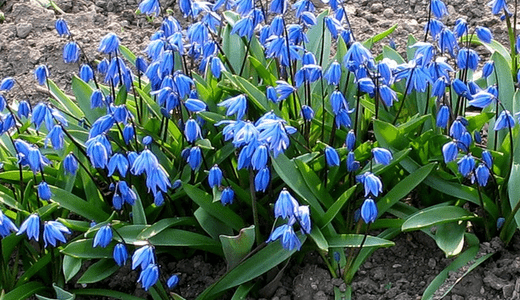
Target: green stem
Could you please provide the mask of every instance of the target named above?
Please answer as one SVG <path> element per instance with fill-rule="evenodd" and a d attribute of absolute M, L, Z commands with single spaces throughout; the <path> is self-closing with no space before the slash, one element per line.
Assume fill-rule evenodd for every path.
<path fill-rule="evenodd" d="M 257 245 L 261 245 L 263 241 L 260 231 L 259 222 L 257 203 L 256 198 L 256 194 L 254 182 L 255 178 L 253 169 L 249 169 L 249 183 L 250 188 L 251 200 L 253 216 L 253 220 L 255 228 L 255 236 Z"/>

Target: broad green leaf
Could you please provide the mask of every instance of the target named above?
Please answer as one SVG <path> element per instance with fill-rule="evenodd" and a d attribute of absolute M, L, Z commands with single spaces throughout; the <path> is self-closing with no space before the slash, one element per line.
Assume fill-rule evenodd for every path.
<path fill-rule="evenodd" d="M 508 64 L 509 68 L 511 68 L 512 60 L 510 54 L 510 50 L 502 45 L 501 43 L 496 40 L 492 40 L 491 43 L 484 43 L 480 41 L 476 35 L 472 34 L 470 39 L 471 43 L 483 46 L 485 48 L 491 53 L 493 54 L 496 52 L 500 53 L 500 55 L 504 57 Z M 466 42 L 468 41 L 468 35 L 461 37 L 461 41 Z"/>
<path fill-rule="evenodd" d="M 294 161 L 297 168 L 300 172 L 308 187 L 311 191 L 322 204 L 326 207 L 330 207 L 334 202 L 333 198 L 330 195 L 325 188 L 322 181 L 314 171 L 307 164 L 300 160 L 296 159 L 292 161 Z"/>
<path fill-rule="evenodd" d="M 45 267 L 49 264 L 51 263 L 52 259 L 51 253 L 50 252 L 45 255 L 44 256 L 39 258 L 36 262 L 29 267 L 26 268 L 24 273 L 23 274 L 18 280 L 16 287 L 18 287 L 26 283 L 30 280 L 32 276 L 36 275 L 39 272 Z"/>
<path fill-rule="evenodd" d="M 215 240 L 219 239 L 219 235 L 233 235 L 233 229 L 225 224 L 221 221 L 208 213 L 203 209 L 199 207 L 195 212 L 194 215 L 201 227 Z"/>
<path fill-rule="evenodd" d="M 123 45 L 119 45 L 119 50 L 120 50 L 122 55 L 133 65 L 135 66 L 136 55 L 125 46 Z"/>
<path fill-rule="evenodd" d="M 250 226 L 241 230 L 237 236 L 220 235 L 220 239 L 222 247 L 227 264 L 227 269 L 230 270 L 239 264 L 241 260 L 247 256 L 250 252 L 253 245 L 255 241 L 255 231 L 254 225 Z"/>
<path fill-rule="evenodd" d="M 139 194 L 137 190 L 136 191 L 135 187 L 132 188 L 137 196 L 137 198 L 135 201 L 134 205 L 132 205 L 132 210 L 133 218 L 132 216 L 133 224 L 138 225 L 146 225 L 147 223 L 145 211 Z"/>
<path fill-rule="evenodd" d="M 58 203 L 63 207 L 89 220 L 93 220 L 99 222 L 106 220 L 110 216 L 103 211 L 100 207 L 94 205 L 80 198 L 75 195 L 64 190 L 53 186 L 49 186 L 53 195 L 52 200 Z"/>
<path fill-rule="evenodd" d="M 130 300 L 142 300 L 142 298 L 140 297 L 133 296 L 122 292 L 105 289 L 76 289 L 71 291 L 72 292 L 77 295 L 82 296 L 80 295 L 93 296 L 97 298 L 98 298 L 102 296 L 111 298 L 115 299 Z"/>
<path fill-rule="evenodd" d="M 234 296 L 230 299 L 233 300 L 241 300 L 246 299 L 247 296 L 251 290 L 254 286 L 255 285 L 251 282 L 247 283 L 245 283 L 239 286 L 233 295 Z"/>
<path fill-rule="evenodd" d="M 222 37 L 223 37 L 221 46 L 225 56 L 225 59 L 230 62 L 232 68 L 230 71 L 235 74 L 239 74 L 245 54 L 245 47 L 244 40 L 240 38 L 237 34 L 231 34 L 232 25 L 230 24 L 225 26 Z M 223 62 L 227 68 L 229 68 L 228 64 L 223 59 Z M 226 16 L 232 13 L 228 10 L 225 15 Z"/>
<path fill-rule="evenodd" d="M 139 234 L 137 238 L 141 240 L 146 240 L 156 235 L 165 229 L 171 227 L 178 225 L 195 225 L 194 219 L 190 217 L 176 217 L 174 218 L 170 218 L 162 219 L 158 221 L 152 225 L 146 228 Z"/>
<path fill-rule="evenodd" d="M 329 247 L 327 240 L 324 236 L 320 229 L 314 224 L 313 225 L 311 231 L 309 235 L 311 240 L 315 243 L 319 250 L 324 251 L 328 251 Z"/>
<path fill-rule="evenodd" d="M 248 56 L 249 60 L 251 64 L 259 75 L 262 78 L 266 85 L 273 86 L 275 86 L 277 78 L 267 69 L 265 65 L 255 58 L 256 57 Z"/>
<path fill-rule="evenodd" d="M 72 89 L 76 98 L 78 104 L 84 114 L 86 118 L 91 124 L 105 113 L 103 110 L 92 110 L 90 107 L 90 97 L 93 91 L 92 87 L 91 87 L 77 76 L 73 76 L 72 81 Z"/>
<path fill-rule="evenodd" d="M 475 215 L 460 207 L 456 206 L 442 206 L 438 207 L 433 207 L 422 210 L 409 217 L 404 223 L 401 230 L 406 231 L 417 230 L 429 227 L 434 225 L 456 221 L 465 221 L 475 219 L 476 217 Z"/>
<path fill-rule="evenodd" d="M 297 249 L 289 251 L 283 248 L 278 240 L 271 243 L 244 261 L 221 277 L 219 280 L 208 288 L 200 295 L 196 299 L 200 300 L 205 299 L 212 299 L 216 298 L 216 294 L 251 280 L 265 273 L 284 261 L 292 255 Z M 299 238 L 302 244 L 306 241 L 306 236 L 299 235 Z"/>
<path fill-rule="evenodd" d="M 198 205 L 208 213 L 232 228 L 237 231 L 245 227 L 244 220 L 238 215 L 227 206 L 223 206 L 219 203 L 213 203 L 212 196 L 205 192 L 191 185 L 187 184 L 183 184 L 183 188 L 188 196 Z"/>
<path fill-rule="evenodd" d="M 48 87 L 55 99 L 51 98 L 55 105 L 67 113 L 76 117 L 80 119 L 85 116 L 81 109 L 77 105 L 77 104 L 72 101 L 69 96 L 66 95 L 53 81 L 49 79 L 48 81 L 49 85 Z"/>
<path fill-rule="evenodd" d="M 181 247 L 189 247 L 197 249 L 200 249 L 221 255 L 222 251 L 220 243 L 217 242 L 209 237 L 196 233 L 188 231 L 177 229 L 166 229 L 149 239 L 149 242 L 153 245 L 158 246 Z"/>
<path fill-rule="evenodd" d="M 42 283 L 34 281 L 31 281 L 16 288 L 9 292 L 3 296 L 2 300 L 17 300 L 26 299 L 38 292 L 42 290 L 47 289 L 46 288 Z"/>
<path fill-rule="evenodd" d="M 325 24 L 324 19 L 328 14 L 328 10 L 324 10 L 316 19 L 316 25 L 311 27 L 307 32 L 307 36 L 309 40 L 309 42 L 307 46 L 307 50 L 315 54 L 319 64 L 321 60 L 321 66 L 324 67 L 329 65 L 330 50 L 331 44 L 331 34 L 326 28 Z"/>
<path fill-rule="evenodd" d="M 351 248 L 356 247 L 360 247 L 364 238 L 364 234 L 338 234 L 330 237 L 326 237 L 329 247 L 336 248 L 344 248 L 346 247 Z M 363 248 L 368 247 L 388 247 L 396 245 L 394 242 L 381 238 L 367 235 L 364 243 L 363 244 Z"/>
<path fill-rule="evenodd" d="M 264 92 L 260 91 L 257 87 L 247 80 L 242 77 L 235 75 L 232 77 L 241 90 L 247 94 L 248 100 L 252 102 L 257 108 L 259 108 L 262 113 L 268 112 L 271 108 L 266 96 Z M 275 112 L 279 111 L 276 107 L 274 110 Z"/>
<path fill-rule="evenodd" d="M 397 51 L 393 49 L 388 46 L 384 45 L 383 48 L 383 57 L 391 59 L 395 61 L 399 64 L 405 63 L 404 59 L 402 57 Z"/>
<path fill-rule="evenodd" d="M 511 168 L 511 172 L 507 186 L 510 205 L 512 209 L 517 206 L 520 199 L 520 163 L 515 161 Z M 517 226 L 520 227 L 520 210 L 518 210 L 514 216 Z M 515 151 L 515 160 L 520 157 L 517 153 L 519 153 L 520 151 Z"/>
<path fill-rule="evenodd" d="M 63 274 L 65 278 L 66 283 L 67 282 L 75 276 L 79 271 L 81 267 L 82 263 L 82 259 L 73 257 L 71 256 L 65 255 L 63 258 L 62 268 L 63 270 Z"/>
<path fill-rule="evenodd" d="M 380 33 L 364 41 L 363 44 L 366 48 L 370 49 L 372 48 L 374 44 L 383 39 L 392 33 L 398 26 L 398 24 L 394 24 L 393 26 L 383 32 Z"/>
<path fill-rule="evenodd" d="M 378 218 L 382 215 L 391 207 L 400 200 L 406 196 L 426 178 L 431 172 L 436 165 L 437 164 L 431 163 L 420 168 L 415 171 L 402 180 L 398 183 L 384 196 L 377 203 L 379 213 L 378 214 Z"/>
<path fill-rule="evenodd" d="M 409 143 L 405 136 L 402 135 L 400 130 L 392 124 L 378 120 L 374 120 L 373 124 L 374 128 L 374 133 L 378 142 L 384 147 L 388 147 L 390 146 L 399 150 L 401 150 L 408 146 Z"/>
<path fill-rule="evenodd" d="M 71 293 L 66 291 L 58 286 L 54 283 L 53 282 L 53 287 L 56 293 L 56 299 L 52 299 L 47 297 L 39 296 L 41 295 L 36 295 L 36 297 L 40 300 L 73 300 L 75 299 L 75 295 Z"/>
<path fill-rule="evenodd" d="M 108 258 L 112 258 L 113 247 L 109 247 L 105 248 L 100 247 L 92 248 L 93 240 L 91 239 L 81 239 L 67 244 L 63 250 L 61 250 L 62 253 L 76 258 L 91 259 Z"/>
<path fill-rule="evenodd" d="M 112 258 L 108 259 L 102 259 L 95 263 L 90 266 L 85 272 L 78 280 L 78 284 L 85 284 L 97 282 L 102 280 L 108 277 L 117 271 L 120 267 L 116 264 Z"/>
<path fill-rule="evenodd" d="M 459 225 L 458 222 L 451 222 L 447 223 L 439 224 L 438 223 L 437 228 L 435 235 L 435 240 L 439 248 L 444 251 L 446 257 L 450 257 L 458 255 L 462 250 L 464 243 L 464 235 L 466 230 L 467 222 L 461 222 Z"/>
<path fill-rule="evenodd" d="M 322 229 L 330 223 L 343 208 L 344 206 L 354 193 L 358 185 L 354 185 L 343 193 L 334 203 L 327 211 L 324 215 L 323 218 L 325 221 L 322 227 L 321 226 Z"/>

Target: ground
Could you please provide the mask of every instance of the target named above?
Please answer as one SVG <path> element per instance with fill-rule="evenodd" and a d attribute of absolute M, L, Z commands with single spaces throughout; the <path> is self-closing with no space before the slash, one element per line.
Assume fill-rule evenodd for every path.
<path fill-rule="evenodd" d="M 57 36 L 54 26 L 55 19 L 62 17 L 67 20 L 75 39 L 91 59 L 102 59 L 101 55 L 96 51 L 100 39 L 109 32 L 114 32 L 120 37 L 122 43 L 136 53 L 142 51 L 148 43 L 150 34 L 160 25 L 158 21 L 149 21 L 142 16 L 135 15 L 139 0 L 56 0 L 57 5 L 66 13 L 61 15 L 52 10 L 41 7 L 36 0 L 0 0 L 0 9 L 5 15 L 5 20 L 0 26 L 0 77 L 13 76 L 23 88 L 23 92 L 18 88 L 7 94 L 6 99 L 30 100 L 33 104 L 48 97 L 44 89 L 36 85 L 32 72 L 38 64 L 48 64 L 52 79 L 62 88 L 69 91 L 72 74 L 78 72 L 78 66 L 64 64 L 61 55 L 65 39 Z M 404 300 L 419 299 L 429 282 L 454 259 L 445 257 L 430 238 L 422 233 L 401 234 L 395 241 L 397 246 L 376 251 L 361 268 L 353 284 L 353 299 L 393 299 Z M 520 299 L 520 241 L 516 236 L 509 248 L 504 248 L 497 242 L 483 244 L 481 248 L 497 252 L 494 256 L 462 279 L 460 272 L 450 274 L 449 282 L 458 284 L 445 299 L 455 300 L 500 299 Z M 405 40 L 410 33 L 422 40 L 424 34 L 422 30 L 427 18 L 427 0 L 356 0 L 345 2 L 357 40 L 362 40 L 382 31 L 397 23 L 399 27 L 392 36 L 399 52 L 405 52 Z M 293 260 L 285 269 L 282 277 L 272 281 L 258 297 L 275 300 L 304 299 L 333 299 L 333 287 L 346 288 L 340 279 L 332 279 L 321 259 L 316 253 L 310 253 L 300 262 Z M 161 263 L 168 271 L 180 273 L 181 283 L 176 291 L 188 299 L 192 299 L 226 270 L 224 262 L 199 255 L 192 259 L 173 262 L 166 260 Z M 465 17 L 471 25 L 482 25 L 490 27 L 498 40 L 505 42 L 505 25 L 484 6 L 486 1 L 468 0 L 446 0 L 450 14 L 444 23 L 452 27 L 457 18 Z M 138 274 L 128 268 L 121 271 L 121 276 L 102 282 L 109 288 L 131 291 L 144 298 L 146 294 L 135 283 Z M 161 0 L 162 5 L 177 10 L 174 0 Z M 386 44 L 390 41 L 386 39 L 382 42 Z"/>

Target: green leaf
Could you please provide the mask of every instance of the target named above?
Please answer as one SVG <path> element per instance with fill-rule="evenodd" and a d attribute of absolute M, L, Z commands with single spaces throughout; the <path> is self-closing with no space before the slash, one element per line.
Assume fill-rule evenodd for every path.
<path fill-rule="evenodd" d="M 62 265 L 64 277 L 65 277 L 65 281 L 67 282 L 75 276 L 79 271 L 82 265 L 82 259 L 66 255 L 63 258 L 63 265 Z"/>
<path fill-rule="evenodd" d="M 159 246 L 182 247 L 188 247 L 205 250 L 219 255 L 223 254 L 220 243 L 206 236 L 196 233 L 188 231 L 176 229 L 166 229 L 149 239 L 149 241 L 152 245 Z"/>
<path fill-rule="evenodd" d="M 178 225 L 195 225 L 193 218 L 189 217 L 177 217 L 173 218 L 168 218 L 160 220 L 152 225 L 146 228 L 138 235 L 137 239 L 142 240 L 146 240 L 156 235 L 165 229 L 171 227 Z"/>
<path fill-rule="evenodd" d="M 37 298 L 41 300 L 73 300 L 75 299 L 75 295 L 71 293 L 66 291 L 58 286 L 54 283 L 53 282 L 53 287 L 56 293 L 56 295 L 57 299 L 53 299 L 45 297 L 38 295 L 36 295 Z"/>
<path fill-rule="evenodd" d="M 259 76 L 262 78 L 266 85 L 273 86 L 275 86 L 277 78 L 265 67 L 266 66 L 254 57 L 250 56 L 249 55 L 249 60 L 251 64 L 255 69 Z"/>
<path fill-rule="evenodd" d="M 329 248 L 330 247 L 326 239 L 320 229 L 314 224 L 313 225 L 311 231 L 309 235 L 312 241 L 315 243 L 319 250 L 327 252 Z"/>
<path fill-rule="evenodd" d="M 95 263 L 90 266 L 85 272 L 78 280 L 78 284 L 85 284 L 97 282 L 102 280 L 108 277 L 117 271 L 120 267 L 115 263 L 113 259 L 102 259 Z"/>
<path fill-rule="evenodd" d="M 147 223 L 145 211 L 139 194 L 135 187 L 131 187 L 137 196 L 137 198 L 135 201 L 134 205 L 132 205 L 133 220 L 133 224 L 136 225 L 146 225 Z"/>
<path fill-rule="evenodd" d="M 381 199 L 377 203 L 379 214 L 378 212 L 378 217 L 382 216 L 387 210 L 400 200 L 406 196 L 426 178 L 437 164 L 431 163 L 418 169 L 409 175 L 398 183 Z"/>
<path fill-rule="evenodd" d="M 69 114 L 75 116 L 76 118 L 80 118 L 84 117 L 84 113 L 81 110 L 77 105 L 77 104 L 72 101 L 53 81 L 49 79 L 48 81 L 49 85 L 49 89 L 51 93 L 55 99 L 51 98 L 55 105 Z"/>
<path fill-rule="evenodd" d="M 53 195 L 52 200 L 58 203 L 63 207 L 89 220 L 93 220 L 99 222 L 106 220 L 110 216 L 103 211 L 100 207 L 96 206 L 91 203 L 87 202 L 73 194 L 64 190 L 53 186 L 49 186 L 51 191 Z"/>
<path fill-rule="evenodd" d="M 520 184 L 518 184 L 520 181 L 520 163 L 514 162 L 511 168 L 511 172 L 507 186 L 510 205 L 513 209 L 517 205 L 520 200 Z M 520 227 L 520 210 L 518 210 L 514 216 L 517 226 Z M 520 151 L 515 151 L 515 161 L 518 155 Z"/>
<path fill-rule="evenodd" d="M 47 288 L 40 282 L 31 281 L 16 288 L 4 295 L 5 296 L 1 299 L 4 300 L 17 300 L 26 299 L 38 292 Z"/>
<path fill-rule="evenodd" d="M 90 107 L 90 97 L 93 91 L 94 90 L 90 86 L 75 75 L 74 75 L 72 79 L 72 88 L 78 104 L 86 118 L 91 124 L 105 113 L 104 110 L 92 110 Z"/>
<path fill-rule="evenodd" d="M 392 33 L 398 26 L 398 24 L 394 24 L 393 26 L 383 32 L 380 33 L 364 41 L 363 44 L 366 48 L 370 49 L 372 48 L 374 44 L 383 39 Z"/>
<path fill-rule="evenodd" d="M 251 290 L 254 286 L 255 285 L 251 282 L 247 283 L 245 283 L 239 286 L 233 295 L 234 296 L 230 299 L 233 300 L 241 300 L 246 299 L 247 296 Z"/>
<path fill-rule="evenodd" d="M 101 247 L 92 248 L 93 239 L 81 239 L 67 244 L 66 247 L 60 251 L 64 254 L 77 258 L 89 259 L 110 258 L 112 257 L 112 251 L 113 251 L 112 247 L 103 248 Z"/>
<path fill-rule="evenodd" d="M 121 86 L 119 89 L 118 93 L 116 94 L 116 98 L 114 102 L 114 105 L 118 105 L 125 104 L 127 99 L 128 94 L 126 88 L 126 86 Z"/>
<path fill-rule="evenodd" d="M 322 229 L 330 223 L 343 208 L 346 203 L 350 199 L 357 187 L 357 185 L 354 185 L 343 193 L 334 203 L 327 211 L 324 215 L 323 218 L 325 221 L 322 227 L 321 226 Z"/>
<path fill-rule="evenodd" d="M 439 248 L 444 251 L 446 257 L 450 257 L 458 255 L 462 250 L 464 243 L 464 235 L 466 231 L 467 222 L 461 222 L 460 224 L 457 222 L 451 222 L 447 223 L 439 224 L 438 223 L 437 228 L 435 235 L 435 240 Z"/>
<path fill-rule="evenodd" d="M 383 57 L 391 59 L 395 61 L 399 64 L 401 64 L 405 63 L 405 62 L 401 55 L 395 50 L 386 45 L 384 45 L 383 48 Z"/>
<path fill-rule="evenodd" d="M 218 239 L 220 235 L 233 235 L 233 229 L 225 224 L 221 221 L 208 213 L 203 209 L 199 207 L 195 212 L 194 215 L 201 227 L 214 239 Z"/>
<path fill-rule="evenodd" d="M 227 206 L 223 206 L 219 203 L 213 203 L 212 196 L 205 192 L 191 185 L 187 184 L 183 184 L 183 188 L 188 196 L 198 205 L 211 215 L 237 231 L 245 227 L 244 220 Z"/>
<path fill-rule="evenodd" d="M 419 211 L 410 217 L 404 222 L 402 226 L 402 230 L 405 231 L 417 230 L 429 227 L 434 225 L 456 221 L 465 221 L 475 219 L 476 217 L 475 215 L 460 207 L 456 206 L 436 206 L 425 209 Z"/>
<path fill-rule="evenodd" d="M 45 267 L 49 264 L 51 263 L 52 258 L 51 253 L 47 253 L 47 254 L 42 257 L 41 257 L 33 264 L 29 267 L 25 269 L 25 271 L 22 276 L 20 276 L 16 285 L 16 287 L 20 286 L 24 284 L 30 280 L 32 276 L 36 275 L 39 272 Z"/>
<path fill-rule="evenodd" d="M 328 14 L 328 10 L 324 10 L 316 19 L 316 25 L 311 27 L 307 32 L 307 36 L 310 42 L 307 45 L 307 50 L 315 54 L 316 54 L 317 59 L 323 59 L 322 63 L 322 67 L 328 66 L 329 62 L 331 43 L 331 34 L 326 28 L 325 24 L 324 19 Z"/>
<path fill-rule="evenodd" d="M 76 289 L 71 291 L 77 295 L 86 295 L 93 296 L 97 298 L 101 297 L 102 296 L 111 298 L 115 299 L 130 300 L 143 300 L 141 299 L 143 298 L 134 296 L 121 292 L 105 289 Z"/>
<path fill-rule="evenodd" d="M 255 232 L 254 225 L 250 226 L 239 231 L 239 235 L 233 236 L 221 235 L 220 239 L 225 258 L 226 258 L 227 266 L 228 270 L 232 269 L 239 264 L 241 260 L 247 256 L 250 252 L 255 241 Z"/>
<path fill-rule="evenodd" d="M 284 261 L 297 251 L 297 248 L 290 251 L 283 249 L 279 241 L 271 243 L 244 261 L 221 277 L 217 282 L 213 284 L 200 295 L 196 299 L 200 300 L 205 299 L 211 299 L 215 298 L 217 294 L 228 289 L 249 281 L 265 273 Z M 305 242 L 306 237 L 299 234 L 299 238 L 302 244 Z"/>
<path fill-rule="evenodd" d="M 136 55 L 125 46 L 123 45 L 119 45 L 119 49 L 121 53 L 129 62 L 135 66 Z"/>
<path fill-rule="evenodd" d="M 351 248 L 360 247 L 364 238 L 364 234 L 337 234 L 337 235 L 326 237 L 330 248 L 344 248 L 346 247 Z M 381 238 L 367 235 L 364 243 L 362 248 L 369 247 L 388 247 L 396 245 L 394 242 Z"/>
<path fill-rule="evenodd" d="M 307 186 L 320 202 L 326 207 L 330 207 L 334 202 L 334 200 L 328 192 L 324 186 L 322 181 L 314 171 L 304 162 L 298 159 L 293 159 L 294 162 L 301 174 L 307 185 Z"/>

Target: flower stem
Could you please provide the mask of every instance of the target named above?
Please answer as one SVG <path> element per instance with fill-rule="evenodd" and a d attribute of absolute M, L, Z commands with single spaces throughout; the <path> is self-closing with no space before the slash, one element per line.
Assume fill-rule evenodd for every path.
<path fill-rule="evenodd" d="M 249 169 L 249 183 L 250 188 L 251 200 L 253 216 L 253 220 L 255 228 L 255 237 L 257 245 L 261 245 L 263 241 L 260 231 L 259 223 L 258 210 L 257 205 L 255 188 L 254 181 L 255 180 L 254 171 L 251 169 Z"/>

